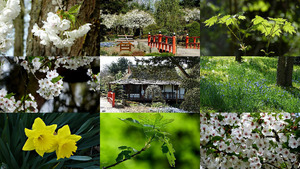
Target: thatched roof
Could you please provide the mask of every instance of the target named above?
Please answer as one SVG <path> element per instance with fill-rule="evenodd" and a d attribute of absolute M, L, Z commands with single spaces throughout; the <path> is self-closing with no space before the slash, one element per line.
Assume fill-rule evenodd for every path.
<path fill-rule="evenodd" d="M 118 80 L 111 82 L 110 84 L 143 84 L 168 85 L 181 85 L 180 81 L 181 77 L 176 72 L 175 68 L 167 68 L 163 67 L 147 66 L 148 67 L 142 66 L 138 66 L 140 67 L 130 67 L 128 70 L 127 74 L 122 78 Z"/>

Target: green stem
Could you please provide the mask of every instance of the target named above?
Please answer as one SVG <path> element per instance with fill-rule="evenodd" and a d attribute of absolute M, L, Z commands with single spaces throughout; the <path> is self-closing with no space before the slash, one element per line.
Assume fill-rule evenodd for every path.
<path fill-rule="evenodd" d="M 152 136 L 150 140 L 149 138 L 149 140 L 146 144 L 141 150 L 130 156 L 131 158 L 126 158 L 122 160 L 110 165 L 106 167 L 101 168 L 103 169 L 107 169 L 115 166 L 134 157 L 147 149 L 150 144 L 154 138 L 154 136 Z"/>
<path fill-rule="evenodd" d="M 227 27 L 230 31 L 241 44 L 241 41 L 234 33 L 230 28 L 228 25 Z"/>

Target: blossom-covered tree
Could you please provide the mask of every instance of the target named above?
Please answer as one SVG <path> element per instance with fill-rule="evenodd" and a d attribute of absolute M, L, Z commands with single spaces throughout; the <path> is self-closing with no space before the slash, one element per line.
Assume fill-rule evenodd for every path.
<path fill-rule="evenodd" d="M 118 14 L 120 15 L 112 14 L 104 14 L 100 16 L 104 19 L 103 20 L 102 24 L 103 24 L 109 29 L 113 28 L 117 28 L 119 26 L 125 28 L 136 29 L 136 28 L 140 29 L 140 34 L 141 36 L 142 29 L 152 24 L 156 24 L 155 20 L 152 15 L 146 12 L 141 10 L 136 9 L 124 14 Z"/>

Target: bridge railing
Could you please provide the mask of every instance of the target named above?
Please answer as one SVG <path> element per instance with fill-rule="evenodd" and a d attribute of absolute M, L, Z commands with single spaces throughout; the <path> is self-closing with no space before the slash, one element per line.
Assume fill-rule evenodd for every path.
<path fill-rule="evenodd" d="M 112 104 L 112 107 L 115 107 L 115 93 L 111 92 L 108 92 L 107 97 L 108 102 Z"/>
<path fill-rule="evenodd" d="M 152 47 L 156 47 L 157 48 L 159 52 L 167 52 L 171 53 L 176 54 L 176 37 L 174 32 L 173 35 L 174 36 L 166 36 L 161 34 L 161 32 L 160 31 L 158 35 L 151 35 L 149 31 L 148 38 L 148 46 Z"/>
<path fill-rule="evenodd" d="M 187 33 L 186 40 L 186 48 L 192 48 L 197 49 L 195 48 L 200 49 L 200 36 L 189 37 Z M 193 39 L 192 42 L 188 42 L 191 40 L 189 39 Z M 199 39 L 199 42 L 197 42 L 197 39 Z"/>

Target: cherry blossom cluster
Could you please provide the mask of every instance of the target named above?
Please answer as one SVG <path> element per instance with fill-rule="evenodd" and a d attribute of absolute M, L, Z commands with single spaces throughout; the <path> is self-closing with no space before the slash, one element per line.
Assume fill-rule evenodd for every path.
<path fill-rule="evenodd" d="M 78 68 L 83 66 L 88 65 L 96 58 L 92 57 L 87 57 L 78 56 L 74 57 L 65 57 L 57 58 L 55 62 L 55 68 L 57 68 L 61 66 L 67 69 L 74 70 L 78 69 Z"/>
<path fill-rule="evenodd" d="M 43 98 L 48 99 L 52 99 L 55 97 L 59 96 L 60 93 L 63 88 L 63 82 L 59 75 L 56 71 L 57 70 L 54 70 L 47 72 L 46 78 L 42 79 L 38 81 L 40 89 L 36 92 L 39 93 Z"/>
<path fill-rule="evenodd" d="M 200 148 L 201 158 L 200 162 L 201 168 L 215 169 L 224 168 L 239 168 L 244 169 L 249 168 L 253 169 L 266 168 L 299 168 L 300 166 L 299 162 L 300 154 L 299 150 L 300 146 L 299 127 L 300 129 L 300 117 L 289 113 L 208 113 L 206 114 L 200 114 Z"/>
<path fill-rule="evenodd" d="M 38 36 L 41 40 L 40 44 L 48 46 L 51 42 L 58 48 L 71 47 L 76 39 L 84 36 L 90 29 L 90 23 L 85 24 L 81 26 L 77 29 L 71 31 L 67 31 L 71 26 L 71 21 L 70 21 L 66 19 L 61 19 L 58 15 L 51 12 L 50 11 L 47 15 L 47 21 L 43 21 L 43 25 L 41 29 L 36 23 L 33 27 L 32 31 L 34 36 Z"/>
<path fill-rule="evenodd" d="M 189 9 L 187 8 L 182 11 L 185 13 L 184 18 L 186 22 L 190 22 L 190 20 L 199 21 L 200 21 L 200 9 L 195 8 L 193 9 Z"/>
<path fill-rule="evenodd" d="M 96 75 L 97 74 L 93 74 L 92 69 L 88 69 L 87 74 L 87 75 L 91 77 L 91 80 L 88 81 L 87 84 L 90 85 L 90 90 L 97 91 L 95 90 L 100 90 L 100 72 Z"/>
<path fill-rule="evenodd" d="M 130 28 L 143 28 L 149 25 L 154 24 L 156 23 L 154 17 L 150 14 L 146 12 L 141 10 L 136 9 L 124 14 L 117 15 L 115 14 L 101 14 L 102 19 L 103 17 L 103 22 L 102 22 L 108 29 L 119 26 Z"/>
<path fill-rule="evenodd" d="M 13 38 L 9 38 L 9 35 L 12 33 L 13 29 L 13 20 L 19 15 L 20 11 L 20 1 L 18 0 L 7 0 L 7 2 L 3 0 L 0 0 L 0 50 L 1 52 L 5 52 L 12 46 L 13 42 Z"/>
<path fill-rule="evenodd" d="M 27 96 L 30 98 L 27 98 L 24 100 L 24 104 L 23 105 L 21 100 L 16 101 L 13 95 L 12 94 L 8 94 L 6 90 L 5 89 L 1 89 L 0 92 L 0 112 L 34 112 L 34 113 L 38 112 L 37 105 L 38 104 L 34 101 L 34 97 L 30 94 Z"/>

